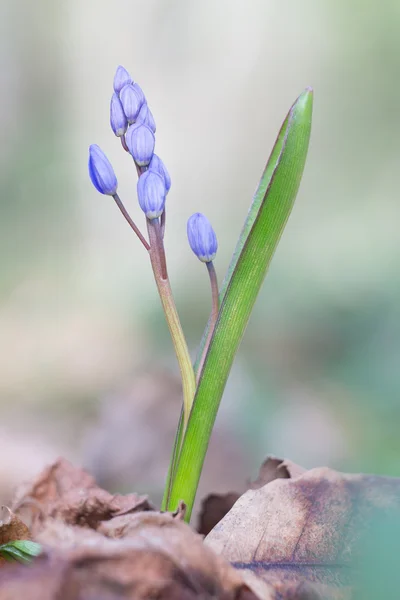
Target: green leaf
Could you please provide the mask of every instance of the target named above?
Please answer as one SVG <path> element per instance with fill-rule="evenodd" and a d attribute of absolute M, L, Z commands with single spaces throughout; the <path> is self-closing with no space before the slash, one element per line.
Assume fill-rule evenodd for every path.
<path fill-rule="evenodd" d="M 293 206 L 305 164 L 310 135 L 313 98 L 312 90 L 307 89 L 299 97 L 291 108 L 283 124 L 254 198 L 220 293 L 221 303 L 218 319 L 202 372 L 170 492 L 168 508 L 174 511 L 181 499 L 187 504 L 186 518 L 189 519 L 211 433 L 228 376 L 237 350 L 243 335 L 258 293 Z"/>
<path fill-rule="evenodd" d="M 20 562 L 27 563 L 40 554 L 42 550 L 41 546 L 37 543 L 29 540 L 18 540 L 11 542 L 7 543 L 0 546 L 0 555 L 4 558 L 9 561 L 16 560 Z"/>
<path fill-rule="evenodd" d="M 282 150 L 284 142 L 290 115 L 294 107 L 292 107 L 285 119 L 283 123 L 257 189 L 245 222 L 240 235 L 232 258 L 219 292 L 219 303 L 221 306 L 233 274 L 246 241 L 260 209 L 260 205 L 265 198 L 267 190 Z M 208 323 L 203 334 L 198 353 L 195 365 L 195 373 L 197 369 L 207 337 L 209 325 Z"/>

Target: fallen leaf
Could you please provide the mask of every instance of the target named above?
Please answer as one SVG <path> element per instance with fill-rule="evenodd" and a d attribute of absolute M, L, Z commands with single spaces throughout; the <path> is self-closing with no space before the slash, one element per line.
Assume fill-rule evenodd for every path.
<path fill-rule="evenodd" d="M 169 514 L 144 512 L 131 515 L 130 529 L 125 532 L 125 537 L 117 540 L 104 537 L 97 531 L 67 525 L 49 519 L 39 538 L 46 551 L 27 569 L 3 569 L 0 573 L 0 600 L 14 600 L 25 596 L 31 600 L 121 600 L 139 600 L 151 598 L 174 600 L 216 599 L 227 600 L 273 600 L 270 587 L 260 580 L 244 575 L 230 566 L 226 561 L 204 546 L 201 536 L 193 532 L 188 525 Z"/>
<path fill-rule="evenodd" d="M 0 508 L 0 546 L 19 540 L 30 540 L 31 536 L 30 531 L 23 521 L 19 518 L 7 507 L 4 506 Z M 7 562 L 5 558 L 0 555 L 0 566 Z"/>
<path fill-rule="evenodd" d="M 283 460 L 269 455 L 260 468 L 257 479 L 249 484 L 248 489 L 257 489 L 276 479 L 288 479 L 297 477 L 303 474 L 307 470 L 287 459 Z"/>
<path fill-rule="evenodd" d="M 29 524 L 33 535 L 37 534 L 43 526 L 44 521 L 49 518 L 58 519 L 65 523 L 95 529 L 104 521 L 109 521 L 114 517 L 139 511 L 154 510 L 146 496 L 140 496 L 136 494 L 120 495 L 113 495 L 97 486 L 93 477 L 83 470 L 76 468 L 64 459 L 59 459 L 36 477 L 32 482 L 25 484 L 18 489 L 12 506 L 17 514 L 22 514 Z"/>
<path fill-rule="evenodd" d="M 234 492 L 224 494 L 211 494 L 202 500 L 201 507 L 198 519 L 197 531 L 205 537 L 231 509 L 235 503 L 241 496 L 241 494 Z"/>
<path fill-rule="evenodd" d="M 256 489 L 278 478 L 282 478 L 287 479 L 292 477 L 296 477 L 305 472 L 305 469 L 288 460 L 279 459 L 271 456 L 266 459 L 260 468 L 258 476 L 256 480 L 247 484 L 240 492 L 233 492 L 225 494 L 211 494 L 204 498 L 202 502 L 198 520 L 197 531 L 203 535 L 207 535 L 215 526 L 231 509 L 235 503 L 247 489 Z"/>
<path fill-rule="evenodd" d="M 11 541 L 20 540 L 27 540 L 31 539 L 30 531 L 23 521 L 19 518 L 7 507 L 3 506 L 0 510 L 0 546 Z"/>
<path fill-rule="evenodd" d="M 359 558 L 360 539 L 377 510 L 380 515 L 389 510 L 400 518 L 400 479 L 363 475 L 345 475 L 326 468 L 317 468 L 290 479 L 278 478 L 257 489 L 249 490 L 238 500 L 230 511 L 205 539 L 205 544 L 219 555 L 227 559 L 239 570 L 252 572 L 274 587 L 279 598 L 348 598 L 354 577 L 354 566 Z"/>
<path fill-rule="evenodd" d="M 173 519 L 174 518 L 178 520 L 184 520 L 187 509 L 187 505 L 182 501 L 180 501 L 176 510 L 173 514 L 172 512 Z"/>

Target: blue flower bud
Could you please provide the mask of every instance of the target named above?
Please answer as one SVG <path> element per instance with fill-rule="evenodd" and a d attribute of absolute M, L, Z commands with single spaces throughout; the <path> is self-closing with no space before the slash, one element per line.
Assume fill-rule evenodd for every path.
<path fill-rule="evenodd" d="M 126 84 L 122 89 L 120 93 L 120 100 L 125 114 L 129 124 L 131 124 L 135 122 L 143 103 L 143 101 L 139 93 L 132 84 Z"/>
<path fill-rule="evenodd" d="M 148 166 L 154 153 L 155 139 L 154 134 L 148 126 L 141 124 L 137 124 L 128 128 L 125 139 L 130 153 L 138 166 Z"/>
<path fill-rule="evenodd" d="M 153 170 L 163 177 L 167 193 L 168 193 L 171 187 L 171 179 L 169 174 L 162 160 L 154 153 L 149 166 L 149 170 Z"/>
<path fill-rule="evenodd" d="M 138 114 L 136 121 L 138 123 L 142 123 L 146 125 L 155 133 L 156 129 L 156 125 L 152 114 L 146 102 L 142 105 L 142 106 Z"/>
<path fill-rule="evenodd" d="M 114 133 L 118 138 L 125 134 L 128 124 L 121 102 L 117 94 L 115 92 L 112 96 L 110 106 L 110 121 L 111 127 Z"/>
<path fill-rule="evenodd" d="M 146 102 L 145 94 L 144 93 L 141 87 L 137 83 L 133 83 L 133 87 L 135 91 L 138 95 L 142 104 Z"/>
<path fill-rule="evenodd" d="M 120 65 L 117 69 L 114 77 L 113 88 L 114 86 L 114 91 L 118 94 L 122 89 L 125 85 L 133 83 L 132 82 L 132 78 L 124 67 Z"/>
<path fill-rule="evenodd" d="M 114 196 L 117 190 L 118 182 L 111 164 L 101 149 L 96 145 L 94 144 L 89 147 L 89 160 L 88 165 L 90 178 L 93 184 L 98 191 L 103 194 Z"/>
<path fill-rule="evenodd" d="M 216 235 L 208 219 L 202 213 L 194 213 L 189 219 L 187 225 L 187 234 L 190 246 L 195 255 L 203 262 L 211 262 L 215 257 L 218 246 Z"/>
<path fill-rule="evenodd" d="M 159 217 L 162 213 L 164 209 L 166 197 L 166 191 L 163 179 L 160 175 L 153 171 L 148 170 L 140 175 L 137 185 L 137 189 L 139 204 L 148 219 L 154 219 Z"/>

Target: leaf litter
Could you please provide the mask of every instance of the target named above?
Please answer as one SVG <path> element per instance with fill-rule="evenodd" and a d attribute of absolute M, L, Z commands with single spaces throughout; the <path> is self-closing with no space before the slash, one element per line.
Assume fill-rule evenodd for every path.
<path fill-rule="evenodd" d="M 0 563 L 0 600 L 13 600 L 24 596 L 32 600 L 111 600 L 157 598 L 162 599 L 285 600 L 340 600 L 370 598 L 364 574 L 366 548 L 372 548 L 373 564 L 377 564 L 374 549 L 378 547 L 382 562 L 387 565 L 386 546 L 392 555 L 399 556 L 393 549 L 399 545 L 400 519 L 400 479 L 365 475 L 346 475 L 327 468 L 318 468 L 307 471 L 288 461 L 270 458 L 263 465 L 256 481 L 248 484 L 245 493 L 205 499 L 201 519 L 215 525 L 205 538 L 183 522 L 185 508 L 182 503 L 175 514 L 157 512 L 146 497 L 135 494 L 113 495 L 98 487 L 91 475 L 61 459 L 46 469 L 35 479 L 19 489 L 0 529 L 0 539 L 9 539 L 16 535 L 39 542 L 44 552 L 29 566 Z M 368 532 L 376 530 L 377 517 L 392 525 L 399 518 L 399 528 L 389 526 L 397 535 L 392 545 L 386 539 L 378 546 L 375 538 L 368 537 Z M 397 598 L 388 592 L 384 598 Z"/>

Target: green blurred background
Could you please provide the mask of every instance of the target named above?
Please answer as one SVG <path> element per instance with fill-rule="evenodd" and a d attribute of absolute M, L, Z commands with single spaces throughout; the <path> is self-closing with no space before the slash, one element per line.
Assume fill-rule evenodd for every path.
<path fill-rule="evenodd" d="M 148 491 L 156 500 L 162 486 L 180 400 L 176 362 L 145 253 L 109 198 L 98 195 L 87 176 L 87 147 L 97 142 L 111 159 L 120 183 L 120 195 L 139 224 L 144 222 L 136 201 L 136 173 L 109 127 L 109 102 L 116 65 L 123 64 L 144 89 L 157 123 L 157 151 L 170 171 L 174 185 L 169 196 L 166 241 L 170 274 L 185 332 L 193 357 L 211 306 L 206 273 L 187 247 L 185 227 L 189 214 L 200 209 L 212 220 L 221 246 L 215 265 L 222 280 L 253 193 L 281 123 L 291 103 L 306 85 L 315 87 L 313 132 L 306 170 L 294 210 L 257 303 L 227 387 L 202 482 L 201 493 L 241 488 L 267 453 L 287 457 L 306 466 L 327 465 L 343 470 L 376 472 L 400 476 L 400 346 L 399 203 L 400 5 L 398 1 L 292 0 L 204 0 L 200 2 L 148 0 L 52 1 L 2 0 L 1 11 L 2 94 L 1 98 L 0 311 L 0 497 L 5 500 L 13 486 L 61 454 L 86 467 L 109 489 Z"/>

